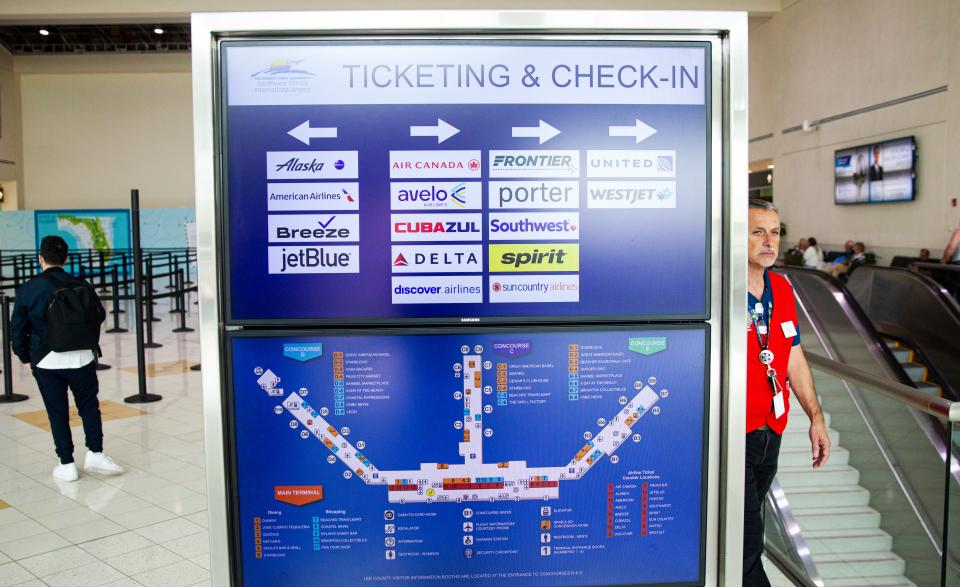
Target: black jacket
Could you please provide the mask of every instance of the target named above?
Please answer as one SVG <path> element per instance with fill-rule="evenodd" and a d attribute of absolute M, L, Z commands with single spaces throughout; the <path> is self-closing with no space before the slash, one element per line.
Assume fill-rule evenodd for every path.
<path fill-rule="evenodd" d="M 49 296 L 54 287 L 46 278 L 37 276 L 16 289 L 14 307 L 11 318 L 11 344 L 13 352 L 24 363 L 30 363 L 34 368 L 51 350 L 45 342 L 47 330 L 46 313 Z M 52 278 L 60 284 L 74 278 L 60 267 L 51 267 L 44 271 L 44 275 Z M 97 302 L 101 323 L 106 319 L 106 313 L 98 298 Z"/>

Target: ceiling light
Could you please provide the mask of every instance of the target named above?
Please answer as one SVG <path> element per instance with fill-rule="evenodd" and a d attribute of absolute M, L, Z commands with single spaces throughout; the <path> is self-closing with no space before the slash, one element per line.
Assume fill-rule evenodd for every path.
<path fill-rule="evenodd" d="M 164 31 L 161 27 L 157 27 L 153 29 L 153 32 L 156 34 L 161 35 L 165 32 Z"/>
<path fill-rule="evenodd" d="M 39 28 L 39 34 L 43 36 L 47 36 L 50 34 L 48 30 L 46 29 L 41 28 L 40 30 Z"/>

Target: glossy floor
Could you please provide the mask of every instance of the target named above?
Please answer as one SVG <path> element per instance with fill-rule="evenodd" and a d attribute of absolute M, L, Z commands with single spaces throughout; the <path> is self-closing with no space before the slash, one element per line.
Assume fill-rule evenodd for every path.
<path fill-rule="evenodd" d="M 0 586 L 35 585 L 91 586 L 100 585 L 210 585 L 200 374 L 188 368 L 199 360 L 198 333 L 172 333 L 176 318 L 163 303 L 157 306 L 156 340 L 164 347 L 147 351 L 146 363 L 153 366 L 148 382 L 149 391 L 163 395 L 162 401 L 149 404 L 124 404 L 123 397 L 137 392 L 135 341 L 133 333 L 102 335 L 103 361 L 113 368 L 99 372 L 104 413 L 105 452 L 127 468 L 127 473 L 116 477 L 83 474 L 76 483 L 55 482 L 50 475 L 56 461 L 43 407 L 29 369 L 15 361 L 13 372 L 14 391 L 31 396 L 27 401 L 0 405 Z M 73 427 L 76 460 L 81 466 L 86 452 L 81 427 Z M 188 326 L 196 327 L 196 305 L 189 304 Z M 129 328 L 127 314 L 122 314 L 121 325 Z"/>

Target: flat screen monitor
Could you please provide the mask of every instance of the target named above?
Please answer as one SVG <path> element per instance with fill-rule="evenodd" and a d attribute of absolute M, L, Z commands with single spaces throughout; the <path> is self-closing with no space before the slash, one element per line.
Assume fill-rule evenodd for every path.
<path fill-rule="evenodd" d="M 835 204 L 879 203 L 910 201 L 915 200 L 916 151 L 915 137 L 907 137 L 835 151 Z"/>
<path fill-rule="evenodd" d="M 235 495 L 236 545 L 243 585 L 469 585 L 477 587 L 676 585 L 704 584 L 706 422 L 709 325 L 627 327 L 451 330 L 436 327 L 430 331 L 340 331 L 328 334 L 228 333 L 230 419 L 235 448 L 230 495 Z"/>
<path fill-rule="evenodd" d="M 503 323 L 517 321 L 611 321 L 641 319 L 706 319 L 709 313 L 711 193 L 710 43 L 701 42 L 631 42 L 518 40 L 258 41 L 222 42 L 222 217 L 227 324 L 297 324 L 379 322 Z"/>

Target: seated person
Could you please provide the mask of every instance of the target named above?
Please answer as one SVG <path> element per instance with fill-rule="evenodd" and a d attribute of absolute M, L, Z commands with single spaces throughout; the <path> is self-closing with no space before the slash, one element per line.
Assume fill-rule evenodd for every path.
<path fill-rule="evenodd" d="M 855 267 L 866 262 L 865 244 L 859 241 L 853 244 L 852 256 L 847 257 L 842 261 L 835 261 L 833 265 L 828 268 L 827 272 L 838 278 L 846 274 Z"/>
<path fill-rule="evenodd" d="M 824 254 L 817 241 L 814 237 L 809 237 L 811 238 L 805 239 L 808 244 L 807 248 L 803 252 L 803 266 L 806 268 L 816 269 L 821 270 L 824 266 Z"/>

